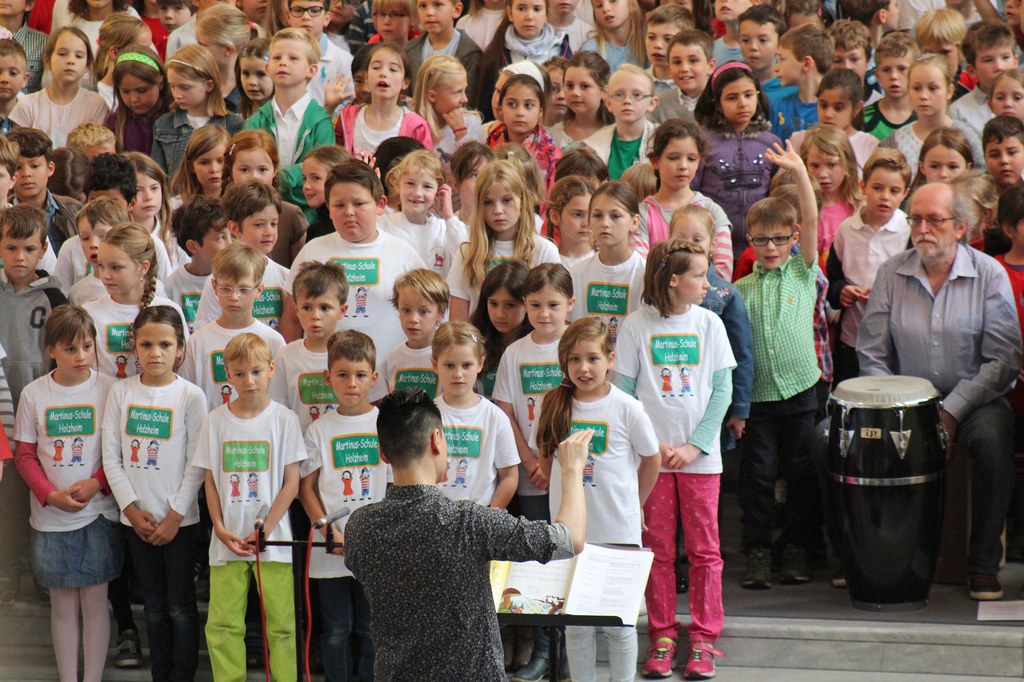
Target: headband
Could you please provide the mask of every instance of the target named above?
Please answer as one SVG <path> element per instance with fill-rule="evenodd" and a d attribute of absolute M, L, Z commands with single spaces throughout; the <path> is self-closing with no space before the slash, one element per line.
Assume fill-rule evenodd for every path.
<path fill-rule="evenodd" d="M 728 69 L 735 68 L 740 68 L 748 72 L 752 73 L 750 66 L 743 62 L 737 61 L 730 61 L 723 64 L 717 68 L 711 77 L 711 84 L 713 88 L 715 81 L 721 73 Z"/>
<path fill-rule="evenodd" d="M 209 79 L 212 77 L 202 69 L 186 61 L 179 59 L 172 58 L 172 59 L 167 60 L 166 64 L 179 64 L 184 66 L 190 68 L 200 74 L 205 78 Z"/>
<path fill-rule="evenodd" d="M 149 56 L 142 53 L 134 52 L 125 52 L 118 56 L 115 64 L 120 64 L 124 62 L 133 61 L 142 63 L 158 71 L 162 70 L 161 69 L 158 63 Z"/>

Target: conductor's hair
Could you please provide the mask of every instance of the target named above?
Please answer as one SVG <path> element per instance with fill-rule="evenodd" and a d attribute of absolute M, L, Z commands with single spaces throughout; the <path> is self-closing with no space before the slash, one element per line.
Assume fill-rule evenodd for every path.
<path fill-rule="evenodd" d="M 400 469 L 407 468 L 416 462 L 427 450 L 432 432 L 442 428 L 441 414 L 433 400 L 423 389 L 405 389 L 388 394 L 378 405 L 377 429 L 380 449 L 394 467 Z"/>

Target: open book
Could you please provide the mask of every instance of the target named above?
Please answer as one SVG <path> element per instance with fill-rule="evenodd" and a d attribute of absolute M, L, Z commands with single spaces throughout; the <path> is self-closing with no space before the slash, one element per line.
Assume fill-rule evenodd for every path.
<path fill-rule="evenodd" d="M 552 561 L 544 565 L 534 562 L 517 563 L 496 561 L 491 564 L 490 577 L 496 612 L 503 613 L 587 615 L 619 617 L 624 625 L 636 625 L 654 554 L 649 550 L 587 544 L 583 552 L 572 559 Z"/>

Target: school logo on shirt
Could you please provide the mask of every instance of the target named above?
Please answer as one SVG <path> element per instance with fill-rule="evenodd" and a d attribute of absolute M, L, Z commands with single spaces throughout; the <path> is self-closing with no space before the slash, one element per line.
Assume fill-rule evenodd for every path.
<path fill-rule="evenodd" d="M 283 291 L 279 288 L 265 288 L 258 298 L 254 302 L 252 311 L 254 318 L 262 320 L 280 318 L 283 312 Z"/>
<path fill-rule="evenodd" d="M 211 375 L 214 382 L 221 384 L 226 383 L 227 381 L 226 367 L 224 361 L 223 350 L 213 352 L 210 357 L 211 367 Z"/>
<path fill-rule="evenodd" d="M 331 449 L 333 465 L 335 469 L 364 466 L 377 466 L 380 462 L 378 435 L 371 433 L 365 433 L 334 437 L 331 441 Z"/>
<path fill-rule="evenodd" d="M 481 453 L 483 430 L 479 428 L 452 426 L 444 426 L 444 431 L 449 451 L 448 458 L 479 458 Z"/>
<path fill-rule="evenodd" d="M 486 272 L 488 273 L 495 268 L 500 265 L 513 259 L 509 257 L 496 257 L 488 259 L 486 266 Z"/>
<path fill-rule="evenodd" d="M 301 374 L 298 378 L 298 390 L 300 401 L 304 404 L 318 404 L 333 403 L 336 399 L 334 392 L 328 384 L 322 372 L 315 372 L 311 373 Z"/>
<path fill-rule="evenodd" d="M 173 410 L 159 408 L 129 405 L 125 432 L 128 436 L 151 439 L 169 440 L 172 435 Z"/>
<path fill-rule="evenodd" d="M 587 313 L 609 316 L 624 316 L 628 313 L 629 291 L 629 285 L 600 282 L 589 282 L 586 297 Z"/>
<path fill-rule="evenodd" d="M 559 385 L 562 380 L 562 372 L 560 366 L 556 363 L 537 363 L 519 365 L 522 395 L 540 395 Z"/>
<path fill-rule="evenodd" d="M 269 441 L 225 441 L 222 446 L 222 470 L 226 472 L 232 471 L 241 472 L 260 472 L 269 470 L 270 446 Z"/>
<path fill-rule="evenodd" d="M 700 345 L 698 336 L 694 334 L 681 334 L 679 335 L 655 335 L 650 338 L 651 357 L 654 365 L 688 365 L 692 366 L 700 364 Z"/>
<path fill-rule="evenodd" d="M 180 306 L 185 316 L 186 321 L 190 327 L 190 331 L 195 320 L 201 296 L 201 292 L 189 292 L 182 293 L 179 299 Z"/>
<path fill-rule="evenodd" d="M 374 286 L 380 283 L 380 260 L 377 258 L 343 258 L 337 257 L 330 259 L 334 262 L 340 264 L 344 267 L 347 281 L 350 286 Z"/>
<path fill-rule="evenodd" d="M 45 412 L 45 426 L 47 436 L 52 437 L 77 436 L 90 436 L 95 434 L 95 408 L 90 405 L 74 405 L 70 406 L 60 406 L 48 408 Z"/>
<path fill-rule="evenodd" d="M 394 390 L 398 391 L 408 388 L 418 388 L 423 390 L 428 393 L 431 397 L 436 397 L 437 393 L 438 376 L 434 371 L 427 369 L 408 368 L 395 371 Z"/>
<path fill-rule="evenodd" d="M 124 324 L 110 324 L 106 325 L 106 344 L 108 352 L 113 353 L 131 353 L 130 335 L 131 323 Z"/>
<path fill-rule="evenodd" d="M 603 422 L 599 422 L 579 421 L 573 420 L 570 427 L 570 435 L 588 429 L 594 429 L 594 434 L 590 442 L 588 451 L 590 454 L 599 456 L 604 454 L 607 450 L 608 432 L 608 424 Z"/>

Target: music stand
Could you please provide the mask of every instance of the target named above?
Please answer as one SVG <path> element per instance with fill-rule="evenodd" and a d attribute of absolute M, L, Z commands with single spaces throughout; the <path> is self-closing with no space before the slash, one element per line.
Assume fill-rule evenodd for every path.
<path fill-rule="evenodd" d="M 559 653 L 561 636 L 559 628 L 564 626 L 613 627 L 624 627 L 624 622 L 616 616 L 552 614 L 523 614 L 500 612 L 496 614 L 500 625 L 531 626 L 537 626 L 546 628 L 549 636 L 549 679 L 555 681 L 559 680 L 561 662 Z"/>

